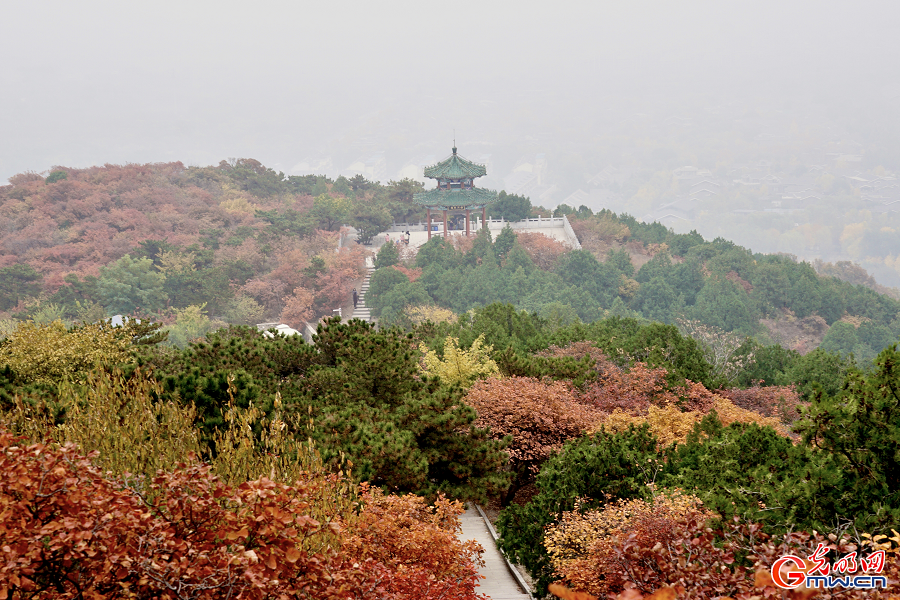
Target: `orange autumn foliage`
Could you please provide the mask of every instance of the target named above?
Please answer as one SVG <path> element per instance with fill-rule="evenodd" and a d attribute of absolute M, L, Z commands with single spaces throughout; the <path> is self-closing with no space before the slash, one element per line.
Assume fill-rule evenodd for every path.
<path fill-rule="evenodd" d="M 143 598 L 213 600 L 224 598 L 318 598 L 336 600 L 383 598 L 390 600 L 483 600 L 474 591 L 479 547 L 454 541 L 460 505 L 442 501 L 432 510 L 413 497 L 400 498 L 363 490 L 363 504 L 358 516 L 346 515 L 344 531 L 337 522 L 325 524 L 309 515 L 322 481 L 318 478 L 286 485 L 262 479 L 231 487 L 212 475 L 209 466 L 193 462 L 170 472 L 159 471 L 151 482 L 129 477 L 111 479 L 71 445 L 56 448 L 41 444 L 28 445 L 0 429 L 0 471 L 5 475 L 0 490 L 0 599 Z"/>
<path fill-rule="evenodd" d="M 896 588 L 900 583 L 900 536 L 894 532 L 894 537 L 876 536 L 875 542 L 864 533 L 861 542 L 843 535 L 797 532 L 769 535 L 757 524 L 735 521 L 724 524 L 721 530 L 710 529 L 704 512 L 689 511 L 680 513 L 654 509 L 627 516 L 628 524 L 614 536 L 605 531 L 599 536 L 580 538 L 577 559 L 570 560 L 569 567 L 580 580 L 578 584 L 563 574 L 565 585 L 556 584 L 550 591 L 559 597 L 586 599 L 587 595 L 602 597 L 601 590 L 610 590 L 605 596 L 619 600 L 641 600 L 645 594 L 657 594 L 668 588 L 673 590 L 676 598 L 693 598 L 710 600 L 772 598 L 803 600 L 838 598 L 878 600 L 897 600 Z M 886 550 L 883 576 L 887 577 L 887 588 L 831 590 L 801 587 L 791 590 L 783 590 L 775 586 L 770 571 L 778 557 L 788 554 L 808 558 L 820 542 L 829 548 L 828 559 L 835 560 L 854 551 L 863 556 L 875 550 Z M 738 565 L 737 556 L 746 556 L 751 566 Z M 577 590 L 580 596 L 564 595 Z"/>
<path fill-rule="evenodd" d="M 564 348 L 552 346 L 537 356 L 583 358 L 586 354 L 593 359 L 596 379 L 587 383 L 583 391 L 578 393 L 578 400 L 597 409 L 603 415 L 598 424 L 612 431 L 623 431 L 630 425 L 649 423 L 652 432 L 663 446 L 684 440 L 695 424 L 711 411 L 715 409 L 723 424 L 752 422 L 764 426 L 771 426 L 782 435 L 789 436 L 789 429 L 782 425 L 783 415 L 795 415 L 799 398 L 792 388 L 752 388 L 748 390 L 720 390 L 714 393 L 700 383 L 686 380 L 680 385 L 671 385 L 667 380 L 668 372 L 662 368 L 652 368 L 641 362 L 634 362 L 630 369 L 621 368 L 606 357 L 604 353 L 589 342 L 576 342 Z M 738 398 L 743 404 L 739 406 L 729 398 Z"/>
<path fill-rule="evenodd" d="M 555 572 L 568 584 L 575 588 L 597 596 L 621 592 L 628 580 L 628 573 L 618 561 L 617 551 L 621 542 L 627 539 L 652 545 L 657 542 L 666 544 L 675 537 L 678 524 L 688 518 L 708 519 L 714 515 L 705 509 L 699 499 L 676 491 L 657 496 L 650 502 L 641 499 L 621 500 L 610 503 L 599 509 L 583 511 L 579 503 L 574 510 L 563 513 L 559 522 L 548 528 L 543 541 Z"/>
<path fill-rule="evenodd" d="M 733 388 L 717 391 L 720 395 L 728 399 L 738 407 L 756 412 L 768 417 L 776 417 L 786 424 L 797 420 L 800 415 L 799 408 L 804 404 L 794 385 L 786 386 L 762 386 L 758 384 L 746 389 Z"/>
<path fill-rule="evenodd" d="M 537 267 L 542 270 L 549 271 L 553 269 L 561 256 L 570 250 L 565 244 L 541 233 L 520 231 L 515 234 L 518 242 L 526 252 Z"/>
<path fill-rule="evenodd" d="M 408 268 L 401 265 L 394 265 L 393 268 L 407 276 L 410 282 L 415 282 L 422 274 L 422 268 Z"/>
<path fill-rule="evenodd" d="M 649 425 L 651 434 L 655 436 L 660 447 L 665 447 L 673 443 L 683 443 L 696 425 L 707 415 L 709 411 L 683 411 L 674 405 L 661 407 L 649 406 L 646 415 L 636 416 L 629 415 L 618 409 L 603 419 L 601 424 L 607 431 L 618 432 L 627 430 L 630 426 L 639 427 L 645 423 Z M 739 408 L 725 398 L 718 397 L 710 408 L 716 411 L 719 421 L 725 426 L 735 423 L 755 423 L 763 427 L 769 426 L 785 437 L 790 437 L 790 432 L 778 419 L 764 416 L 757 413 Z"/>
<path fill-rule="evenodd" d="M 474 540 L 462 541 L 457 536 L 461 529 L 458 517 L 465 510 L 461 502 L 447 500 L 441 495 L 431 507 L 420 497 L 413 495 L 386 495 L 379 489 L 364 486 L 360 495 L 362 509 L 357 517 L 351 517 L 347 524 L 346 536 L 341 547 L 341 554 L 358 563 L 376 562 L 395 574 L 383 586 L 383 597 L 402 597 L 406 590 L 421 598 L 473 597 L 478 578 L 477 565 L 481 564 L 482 547 Z"/>
<path fill-rule="evenodd" d="M 605 363 L 600 363 L 600 377 L 596 382 L 589 384 L 580 395 L 580 401 L 593 406 L 601 412 L 610 413 L 617 409 L 632 415 L 644 414 L 650 405 L 663 406 L 676 403 L 678 399 L 669 389 L 666 379 L 667 371 L 662 368 L 652 368 L 641 362 L 634 363 L 629 370 L 621 369 L 606 359 Z"/>
<path fill-rule="evenodd" d="M 525 377 L 512 377 L 501 379 L 493 378 L 476 382 L 465 397 L 466 403 L 477 411 L 478 418 L 473 425 L 480 428 L 490 428 L 493 436 L 499 440 L 510 435 L 513 439 L 505 451 L 509 454 L 510 466 L 514 471 L 534 476 L 551 453 L 559 449 L 566 440 L 580 436 L 598 421 L 602 414 L 589 406 L 578 402 L 571 388 L 567 383 L 556 381 L 546 381 Z"/>

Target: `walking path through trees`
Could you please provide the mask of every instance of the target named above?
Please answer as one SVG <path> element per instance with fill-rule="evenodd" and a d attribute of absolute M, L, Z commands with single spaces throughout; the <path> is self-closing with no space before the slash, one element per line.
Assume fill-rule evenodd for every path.
<path fill-rule="evenodd" d="M 479 569 L 479 574 L 484 577 L 476 591 L 488 596 L 493 600 L 530 600 L 530 596 L 517 581 L 513 575 L 504 557 L 497 548 L 495 541 L 489 530 L 486 522 L 475 508 L 471 506 L 460 517 L 462 525 L 462 532 L 459 536 L 465 540 L 475 539 L 485 550 L 483 557 L 485 565 Z"/>

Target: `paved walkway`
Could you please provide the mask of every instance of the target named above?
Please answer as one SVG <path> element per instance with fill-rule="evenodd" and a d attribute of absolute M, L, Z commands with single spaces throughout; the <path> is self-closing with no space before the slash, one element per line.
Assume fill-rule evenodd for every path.
<path fill-rule="evenodd" d="M 475 539 L 485 550 L 483 557 L 486 566 L 479 569 L 479 574 L 484 577 L 476 591 L 486 595 L 495 600 L 529 600 L 530 596 L 518 584 L 508 568 L 504 558 L 499 551 L 484 521 L 474 507 L 469 507 L 461 517 L 462 529 L 461 537 L 465 540 Z"/>

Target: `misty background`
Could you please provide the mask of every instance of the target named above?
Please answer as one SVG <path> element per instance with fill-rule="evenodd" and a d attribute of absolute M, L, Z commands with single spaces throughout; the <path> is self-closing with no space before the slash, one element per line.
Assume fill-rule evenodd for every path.
<path fill-rule="evenodd" d="M 421 168 L 448 155 L 455 135 L 461 154 L 489 166 L 485 186 L 525 195 L 549 210 L 561 203 L 622 211 L 681 230 L 695 228 L 708 237 L 723 235 L 756 249 L 840 259 L 848 249 L 828 251 L 806 231 L 792 246 L 780 238 L 809 221 L 810 203 L 781 201 L 805 190 L 825 203 L 840 190 L 864 198 L 858 179 L 889 181 L 900 168 L 900 40 L 896 34 L 900 7 L 892 2 L 450 2 L 150 2 L 36 2 L 6 5 L 0 25 L 3 93 L 0 97 L 0 181 L 27 170 L 44 174 L 56 165 L 79 168 L 91 165 L 180 161 L 187 165 L 210 165 L 231 157 L 254 158 L 284 174 L 362 175 L 380 181 L 421 178 Z M 900 186 L 876 186 L 878 205 L 890 206 Z M 720 187 L 698 198 L 692 186 L 707 181 Z M 832 229 L 827 234 L 837 249 L 842 233 Z"/>

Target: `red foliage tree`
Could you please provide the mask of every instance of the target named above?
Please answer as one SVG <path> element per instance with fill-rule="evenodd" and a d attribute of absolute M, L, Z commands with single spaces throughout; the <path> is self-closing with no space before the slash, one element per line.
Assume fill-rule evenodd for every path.
<path fill-rule="evenodd" d="M 226 598 L 271 598 L 480 600 L 474 592 L 479 546 L 457 541 L 459 504 L 440 500 L 433 510 L 414 497 L 400 498 L 363 490 L 360 515 L 349 519 L 346 531 L 336 522 L 325 525 L 309 516 L 323 480 L 310 480 L 289 486 L 262 479 L 232 487 L 213 477 L 208 466 L 193 462 L 170 473 L 161 472 L 150 482 L 129 478 L 109 479 L 71 445 L 55 448 L 40 444 L 28 446 L 0 429 L 0 471 L 5 475 L 0 490 L 0 598 L 50 599 L 101 598 L 188 598 L 206 600 Z"/>
<path fill-rule="evenodd" d="M 786 592 L 776 587 L 770 573 L 773 563 L 782 555 L 811 556 L 820 542 L 830 549 L 829 558 L 835 560 L 854 551 L 865 557 L 874 549 L 870 546 L 864 547 L 847 536 L 800 532 L 771 536 L 762 532 L 760 525 L 735 521 L 716 531 L 707 526 L 705 513 L 697 512 L 678 517 L 664 511 L 656 510 L 635 518 L 626 530 L 620 532 L 611 540 L 594 544 L 579 566 L 581 574 L 595 582 L 600 589 L 609 590 L 609 597 L 621 600 L 639 600 L 644 595 L 667 588 L 677 592 L 669 597 L 706 599 L 735 598 L 784 598 L 806 600 L 814 598 L 893 599 L 892 587 L 897 585 L 900 574 L 900 554 L 889 542 L 883 575 L 889 582 L 886 590 L 843 589 L 834 590 L 800 587 Z M 745 557 L 750 564 L 740 565 L 737 557 Z"/>
<path fill-rule="evenodd" d="M 322 532 L 322 526 L 308 515 L 308 489 L 302 484 L 287 487 L 262 479 L 232 489 L 210 475 L 209 467 L 197 464 L 157 476 L 147 487 L 108 480 L 70 444 L 56 451 L 44 445 L 21 446 L 7 433 L 0 433 L 0 467 L 6 479 L 0 491 L 0 538 L 5 561 L 0 569 L 0 597 L 63 598 L 101 598 L 134 597 L 189 598 L 347 597 L 364 582 L 364 574 L 333 552 L 308 553 L 303 543 Z"/>
<path fill-rule="evenodd" d="M 547 271 L 552 270 L 555 266 L 557 261 L 561 255 L 569 251 L 569 248 L 564 244 L 541 233 L 535 232 L 517 232 L 517 238 L 518 242 L 526 251 L 536 266 L 541 269 Z"/>
<path fill-rule="evenodd" d="M 463 541 L 457 536 L 461 531 L 458 516 L 464 511 L 462 503 L 439 497 L 433 506 L 428 506 L 422 497 L 411 495 L 400 496 L 383 494 L 379 489 L 364 487 L 360 496 L 363 507 L 358 518 L 348 525 L 347 533 L 341 548 L 342 555 L 355 562 L 380 565 L 393 575 L 383 580 L 380 598 L 420 598 L 424 599 L 459 598 L 484 598 L 475 594 L 475 587 L 479 578 L 476 565 L 481 564 L 482 547 L 473 540 Z"/>
<path fill-rule="evenodd" d="M 617 408 L 631 415 L 645 414 L 650 405 L 664 406 L 676 402 L 677 398 L 670 390 L 666 380 L 667 372 L 664 368 L 649 368 L 645 363 L 635 362 L 629 370 L 621 369 L 607 360 L 601 367 L 601 374 L 599 380 L 588 385 L 580 395 L 581 401 L 592 406 L 605 413 L 611 413 Z"/>
<path fill-rule="evenodd" d="M 511 441 L 506 450 L 509 456 L 509 466 L 516 475 L 503 501 L 505 505 L 511 502 L 516 492 L 533 480 L 545 460 L 567 440 L 581 435 L 599 421 L 601 414 L 585 404 L 578 402 L 570 386 L 563 382 L 542 381 L 534 378 L 520 377 L 489 379 L 477 382 L 470 389 L 465 399 L 466 403 L 475 408 L 478 418 L 474 424 L 478 428 L 490 428 L 493 437 L 499 440 L 511 435 Z"/>
<path fill-rule="evenodd" d="M 414 268 L 410 269 L 401 265 L 394 265 L 393 268 L 397 270 L 406 275 L 410 282 L 414 282 L 421 276 L 422 272 L 422 268 Z"/>

